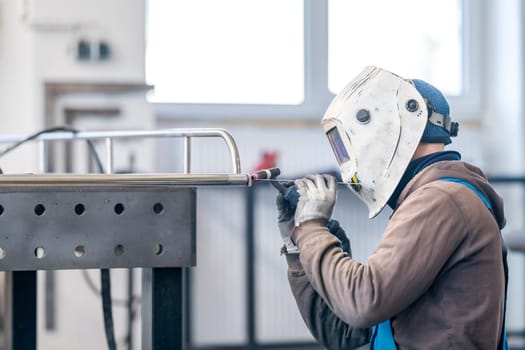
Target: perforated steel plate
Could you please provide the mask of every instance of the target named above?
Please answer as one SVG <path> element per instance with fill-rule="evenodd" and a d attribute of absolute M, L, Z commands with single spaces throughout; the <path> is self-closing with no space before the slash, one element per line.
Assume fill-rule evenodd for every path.
<path fill-rule="evenodd" d="M 196 190 L 192 188 L 159 187 L 147 188 L 127 187 L 77 188 L 0 188 L 0 270 L 33 270 L 133 267 L 181 267 L 194 266 L 196 262 L 195 229 Z"/>

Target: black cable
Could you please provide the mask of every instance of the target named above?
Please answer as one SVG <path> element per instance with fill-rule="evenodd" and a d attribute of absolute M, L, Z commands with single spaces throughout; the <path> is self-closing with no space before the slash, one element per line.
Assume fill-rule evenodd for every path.
<path fill-rule="evenodd" d="M 1 157 L 15 149 L 25 143 L 34 139 L 43 134 L 57 132 L 71 132 L 76 133 L 77 131 L 68 127 L 53 127 L 51 128 L 45 129 L 31 135 L 26 138 L 11 145 L 5 148 L 4 150 L 0 152 L 0 157 Z"/>
<path fill-rule="evenodd" d="M 127 300 L 112 298 L 112 305 L 119 307 L 124 307 L 128 308 L 128 312 L 130 316 L 129 322 L 132 324 L 137 317 L 137 307 L 142 303 L 141 296 L 133 295 Z M 102 291 L 98 288 L 87 270 L 81 270 L 84 280 L 90 290 L 98 297 L 102 297 Z M 131 334 L 128 330 L 128 332 L 119 342 L 127 345 L 131 344 Z"/>
<path fill-rule="evenodd" d="M 110 269 L 101 269 L 101 284 L 102 296 L 103 314 L 106 338 L 109 350 L 116 350 L 116 344 L 115 340 L 112 307 L 111 292 Z"/>
<path fill-rule="evenodd" d="M 127 334 L 125 338 L 126 345 L 128 350 L 133 350 L 133 325 L 135 317 L 134 304 L 133 305 L 134 297 L 134 290 L 133 292 L 134 282 L 133 269 L 128 267 L 127 272 L 128 280 L 127 293 L 128 297 L 127 299 L 128 303 L 127 307 L 128 315 Z"/>
<path fill-rule="evenodd" d="M 102 292 L 97 286 L 93 280 L 92 276 L 89 274 L 88 270 L 81 270 L 84 280 L 90 291 L 98 297 L 101 297 Z M 126 300 L 122 299 L 112 298 L 112 302 L 114 306 L 121 307 L 129 307 L 130 300 Z M 134 309 L 136 305 L 141 303 L 141 297 L 139 296 L 135 295 L 130 299 Z"/>
<path fill-rule="evenodd" d="M 24 139 L 13 144 L 7 147 L 0 152 L 0 157 L 4 157 L 3 156 L 27 142 L 35 139 L 44 134 L 58 132 L 69 132 L 75 134 L 79 132 L 78 130 L 70 127 L 64 126 L 60 126 L 58 127 L 53 127 L 42 130 L 29 136 Z M 88 139 L 86 142 L 89 148 L 91 154 L 94 158 L 98 169 L 100 173 L 104 173 L 104 168 L 97 151 L 92 141 Z"/>
<path fill-rule="evenodd" d="M 90 140 L 86 140 L 88 146 L 90 151 L 90 154 L 92 154 L 98 169 L 100 173 L 104 173 L 104 167 L 102 163 L 94 145 L 92 141 Z"/>

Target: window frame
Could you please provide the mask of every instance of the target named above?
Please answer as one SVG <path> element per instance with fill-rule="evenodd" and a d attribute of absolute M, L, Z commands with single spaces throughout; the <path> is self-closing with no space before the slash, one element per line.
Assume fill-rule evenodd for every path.
<path fill-rule="evenodd" d="M 304 0 L 304 99 L 302 103 L 295 105 L 265 104 L 232 104 L 198 103 L 172 103 L 150 102 L 156 117 L 161 120 L 187 119 L 216 120 L 318 120 L 323 116 L 326 109 L 335 95 L 328 90 L 328 0 Z M 450 104 L 454 120 L 475 120 L 481 118 L 482 55 L 481 35 L 483 10 L 474 0 L 463 0 L 462 7 L 463 32 L 462 63 L 463 74 L 462 81 L 463 91 L 460 96 L 447 96 Z"/>
<path fill-rule="evenodd" d="M 483 49 L 482 42 L 483 34 L 482 25 L 484 13 L 481 6 L 485 4 L 485 1 L 477 2 L 474 0 L 463 0 L 462 7 L 462 13 L 463 27 L 462 40 L 463 44 L 462 51 L 462 67 L 463 71 L 462 84 L 462 94 L 458 96 L 446 96 L 451 106 L 452 118 L 458 120 L 481 120 L 482 108 L 481 104 L 482 98 L 482 85 L 484 81 L 482 73 L 483 71 Z"/>

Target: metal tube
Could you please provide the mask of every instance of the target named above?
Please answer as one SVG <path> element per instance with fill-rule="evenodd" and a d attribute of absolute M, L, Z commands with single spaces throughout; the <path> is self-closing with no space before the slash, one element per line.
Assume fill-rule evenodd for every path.
<path fill-rule="evenodd" d="M 191 138 L 187 136 L 184 136 L 184 166 L 183 173 L 188 175 L 191 171 Z"/>
<path fill-rule="evenodd" d="M 105 141 L 106 154 L 105 171 L 106 174 L 112 174 L 113 170 L 113 143 L 111 138 L 106 138 Z"/>
<path fill-rule="evenodd" d="M 39 143 L 39 173 L 43 173 L 47 172 L 48 168 L 48 158 L 47 149 L 48 151 L 47 142 L 44 140 L 40 140 Z"/>
<path fill-rule="evenodd" d="M 7 188 L 34 187 L 93 187 L 116 186 L 144 187 L 157 186 L 159 187 L 180 186 L 232 185 L 237 186 L 251 186 L 251 177 L 247 174 L 37 174 L 25 174 L 15 175 L 5 174 L 0 177 L 0 189 Z"/>
<path fill-rule="evenodd" d="M 237 146 L 231 134 L 227 131 L 223 129 L 217 129 L 219 133 L 227 145 L 229 150 L 230 150 L 232 165 L 235 174 L 241 174 L 241 171 L 240 158 Z"/>

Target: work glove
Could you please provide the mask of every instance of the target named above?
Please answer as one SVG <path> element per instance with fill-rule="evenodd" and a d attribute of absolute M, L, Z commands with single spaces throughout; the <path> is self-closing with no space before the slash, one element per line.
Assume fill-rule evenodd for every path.
<path fill-rule="evenodd" d="M 343 251 L 347 253 L 349 257 L 352 257 L 352 253 L 351 248 L 350 241 L 345 232 L 341 227 L 338 221 L 334 219 L 332 219 L 328 222 L 327 226 L 328 230 L 341 241 L 341 247 Z"/>
<path fill-rule="evenodd" d="M 298 194 L 293 182 L 288 182 L 290 183 L 281 184 L 285 188 L 276 196 L 276 203 L 278 211 L 278 225 L 281 237 L 284 244 L 281 250 L 281 254 L 286 253 L 291 254 L 295 254 L 299 252 L 298 248 L 291 239 L 292 232 L 295 226 L 294 219 L 297 203 Z"/>
<path fill-rule="evenodd" d="M 322 219 L 329 220 L 333 211 L 336 199 L 336 193 L 337 185 L 336 178 L 330 175 L 317 175 L 310 175 L 304 178 L 295 180 L 295 184 L 299 194 L 299 198 L 295 214 L 295 225 L 297 226 L 306 221 L 318 219 Z"/>

